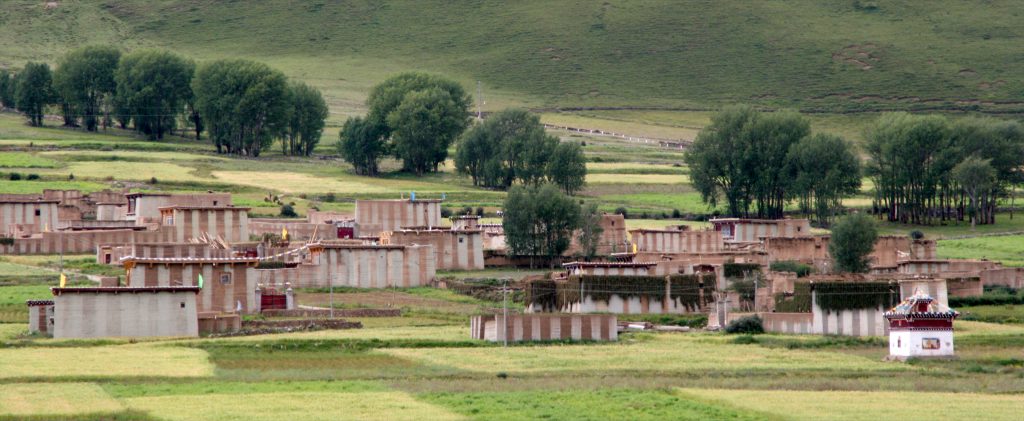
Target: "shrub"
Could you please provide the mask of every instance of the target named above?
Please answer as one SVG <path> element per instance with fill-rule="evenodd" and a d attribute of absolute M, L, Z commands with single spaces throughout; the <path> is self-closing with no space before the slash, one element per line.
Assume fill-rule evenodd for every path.
<path fill-rule="evenodd" d="M 472 215 L 474 211 L 472 207 L 468 206 L 464 206 L 461 210 L 459 214 L 462 215 Z"/>
<path fill-rule="evenodd" d="M 73 173 L 70 173 L 68 176 L 68 180 L 70 181 L 75 180 L 75 177 Z"/>
<path fill-rule="evenodd" d="M 732 342 L 735 344 L 754 344 L 758 342 L 755 337 L 749 334 L 744 334 L 746 335 L 741 335 L 734 338 Z"/>
<path fill-rule="evenodd" d="M 287 204 L 280 207 L 280 217 L 292 218 L 299 217 L 295 211 L 293 205 Z"/>
<path fill-rule="evenodd" d="M 485 211 L 483 207 L 477 207 L 476 210 L 476 216 L 481 217 L 482 217 L 485 215 Z"/>
<path fill-rule="evenodd" d="M 28 174 L 27 178 L 25 179 L 30 180 L 38 180 L 40 179 L 40 175 L 32 173 L 33 174 Z"/>
<path fill-rule="evenodd" d="M 448 218 L 452 216 L 452 211 L 450 208 L 446 207 L 442 207 L 441 210 L 441 217 L 444 218 Z"/>
<path fill-rule="evenodd" d="M 754 315 L 752 316 L 746 316 L 735 320 L 729 323 L 725 328 L 725 332 L 731 334 L 759 334 L 764 333 L 763 323 L 760 317 Z"/>
<path fill-rule="evenodd" d="M 334 193 L 332 192 L 333 193 L 328 193 L 321 197 L 321 200 L 325 202 L 331 203 L 336 201 L 336 197 Z"/>
<path fill-rule="evenodd" d="M 152 185 L 158 184 L 158 179 L 155 177 L 151 177 L 150 182 L 150 184 L 154 184 Z"/>
<path fill-rule="evenodd" d="M 796 261 L 778 261 L 771 263 L 770 268 L 772 271 L 781 272 L 792 272 L 796 273 L 798 277 L 805 277 L 814 272 L 813 267 Z"/>
<path fill-rule="evenodd" d="M 683 216 L 682 215 L 679 209 L 673 209 L 671 216 L 674 219 L 679 219 Z"/>
<path fill-rule="evenodd" d="M 914 230 L 909 233 L 910 237 L 914 240 L 918 240 L 923 239 L 925 235 L 922 231 L 918 230 Z"/>
<path fill-rule="evenodd" d="M 10 174 L 9 172 L 9 180 L 13 181 L 17 181 L 22 179 L 22 177 L 20 173 L 15 172 L 11 172 Z"/>
<path fill-rule="evenodd" d="M 623 218 L 628 218 L 628 210 L 624 207 L 619 207 L 615 209 L 614 214 L 618 214 L 623 216 Z"/>
<path fill-rule="evenodd" d="M 0 237 L 0 245 L 13 245 L 14 243 L 14 238 L 12 237 Z"/>

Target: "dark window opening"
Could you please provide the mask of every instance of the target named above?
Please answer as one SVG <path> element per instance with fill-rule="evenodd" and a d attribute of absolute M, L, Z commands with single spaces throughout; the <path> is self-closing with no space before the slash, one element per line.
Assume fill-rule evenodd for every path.
<path fill-rule="evenodd" d="M 185 302 L 181 302 L 180 305 L 181 308 L 185 308 L 186 306 Z"/>
<path fill-rule="evenodd" d="M 36 208 L 34 212 L 35 216 L 40 216 L 41 214 L 41 210 Z"/>

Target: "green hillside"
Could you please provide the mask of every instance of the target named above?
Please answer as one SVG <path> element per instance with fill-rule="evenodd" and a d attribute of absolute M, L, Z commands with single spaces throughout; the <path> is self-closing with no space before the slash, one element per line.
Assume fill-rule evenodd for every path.
<path fill-rule="evenodd" d="M 227 56 L 258 58 L 324 89 L 336 114 L 358 113 L 366 90 L 389 73 L 414 68 L 449 73 L 471 86 L 482 80 L 489 109 L 515 103 L 535 107 L 641 107 L 708 108 L 735 101 L 825 111 L 903 108 L 918 109 L 977 109 L 995 112 L 1024 112 L 1024 58 L 1018 50 L 1023 34 L 1019 1 L 949 1 L 910 2 L 851 0 L 813 1 L 625 1 L 533 0 L 510 2 L 494 0 L 460 1 L 284 1 L 145 0 L 67 1 L 10 0 L 0 3 L 0 65 L 16 66 L 29 59 L 55 60 L 65 49 L 86 43 L 119 43 L 127 48 L 167 47 L 199 59 Z"/>

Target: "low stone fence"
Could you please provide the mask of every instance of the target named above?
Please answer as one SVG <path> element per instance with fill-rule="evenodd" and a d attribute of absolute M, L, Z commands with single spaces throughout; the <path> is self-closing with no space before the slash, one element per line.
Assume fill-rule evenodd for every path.
<path fill-rule="evenodd" d="M 366 308 L 364 309 L 335 309 L 333 313 L 334 317 L 350 318 L 365 317 L 401 317 L 401 309 L 374 309 Z M 331 316 L 331 310 L 327 309 L 295 309 L 289 310 L 273 309 L 261 311 L 261 315 L 268 317 L 292 317 L 315 318 L 323 318 Z"/>
<path fill-rule="evenodd" d="M 242 322 L 242 328 L 247 331 L 268 329 L 275 330 L 306 330 L 329 329 L 345 329 L 362 328 L 361 322 L 352 322 L 342 319 L 294 319 L 292 320 L 250 320 Z"/>

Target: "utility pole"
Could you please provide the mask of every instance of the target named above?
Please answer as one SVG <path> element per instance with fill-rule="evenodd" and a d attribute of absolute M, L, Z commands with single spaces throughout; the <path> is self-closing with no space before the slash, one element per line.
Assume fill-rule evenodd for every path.
<path fill-rule="evenodd" d="M 477 84 L 477 118 L 482 120 L 482 111 L 481 106 L 483 102 L 482 90 L 482 86 L 480 81 L 478 79 Z"/>
<path fill-rule="evenodd" d="M 60 241 L 60 245 L 59 268 L 60 273 L 63 274 L 63 270 L 64 268 L 63 264 L 64 244 L 64 239 L 63 230 L 60 230 L 59 241 Z"/>
<path fill-rule="evenodd" d="M 333 289 L 334 279 L 338 276 L 336 275 L 329 278 L 329 286 L 330 308 L 330 318 L 334 320 L 334 306 Z"/>
<path fill-rule="evenodd" d="M 503 336 L 504 340 L 504 347 L 508 346 L 508 314 L 507 298 L 508 288 L 508 280 L 505 278 L 504 283 L 502 290 L 503 294 L 503 326 L 504 332 Z"/>

